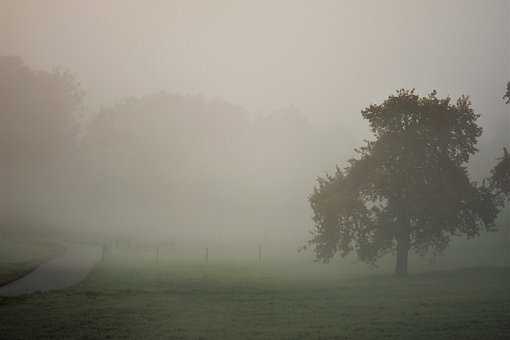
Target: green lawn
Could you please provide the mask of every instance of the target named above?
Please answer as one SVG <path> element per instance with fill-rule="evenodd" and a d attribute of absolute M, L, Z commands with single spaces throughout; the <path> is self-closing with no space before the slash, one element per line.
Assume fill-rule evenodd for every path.
<path fill-rule="evenodd" d="M 205 265 L 164 261 L 158 265 L 151 261 L 120 260 L 116 258 L 100 264 L 82 285 L 67 290 L 14 298 L 0 298 L 0 338 L 10 339 L 27 338 L 122 338 L 145 339 L 160 338 L 183 339 L 344 339 L 506 339 L 510 338 L 510 269 L 483 268 L 415 275 L 405 279 L 397 279 L 388 275 L 377 275 L 343 277 L 340 273 L 329 275 L 323 280 L 320 275 L 299 275 L 299 267 L 216 264 Z M 335 267 L 331 265 L 327 271 L 334 271 Z"/>
<path fill-rule="evenodd" d="M 66 249 L 54 243 L 41 241 L 12 240 L 0 239 L 0 286 L 12 281 L 26 274 L 36 268 L 39 264 L 48 260 L 62 253 Z"/>

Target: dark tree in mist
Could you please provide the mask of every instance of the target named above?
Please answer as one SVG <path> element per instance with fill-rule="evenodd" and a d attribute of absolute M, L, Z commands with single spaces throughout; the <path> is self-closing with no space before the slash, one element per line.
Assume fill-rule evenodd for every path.
<path fill-rule="evenodd" d="M 498 159 L 498 163 L 496 165 L 491 171 L 490 183 L 492 188 L 500 200 L 501 205 L 504 207 L 506 201 L 510 200 L 510 155 L 507 148 L 503 146 L 503 156 Z M 505 241 L 508 242 L 510 234 L 510 226 L 508 222 L 508 215 L 507 213 L 505 222 L 506 234 Z M 510 81 L 507 85 L 507 92 L 503 98 L 508 105 L 510 102 Z M 510 254 L 509 250 L 510 250 L 509 246 L 505 242 L 506 251 L 505 262 L 508 261 L 508 257 Z"/>
<path fill-rule="evenodd" d="M 469 157 L 477 152 L 476 143 L 483 130 L 476 123 L 479 115 L 474 112 L 468 97 L 462 96 L 453 104 L 450 98 L 438 98 L 435 91 L 425 97 L 420 97 L 412 90 L 400 90 L 379 105 L 372 105 L 362 111 L 363 118 L 368 120 L 375 138 L 356 151 L 359 156 L 349 161 L 349 166 L 344 170 L 337 168 L 336 174 L 317 179 L 318 183 L 309 199 L 314 213 L 314 224 L 313 236 L 308 245 L 314 249 L 317 259 L 327 262 L 338 252 L 342 257 L 354 251 L 362 261 L 373 264 L 381 256 L 396 251 L 396 275 L 407 275 L 408 254 L 411 249 L 423 256 L 428 251 L 441 252 L 448 246 L 451 236 L 462 235 L 473 237 L 479 235 L 481 229 L 492 230 L 498 211 L 495 196 L 488 186 L 470 181 L 466 167 Z"/>
<path fill-rule="evenodd" d="M 491 172 L 491 179 L 490 177 L 491 184 L 496 193 L 510 199 L 510 156 L 507 148 L 503 146 L 503 156 L 498 159 L 498 163 Z M 510 104 L 510 82 L 508 82 L 507 87 L 507 91 L 503 99 L 506 99 L 506 104 Z"/>

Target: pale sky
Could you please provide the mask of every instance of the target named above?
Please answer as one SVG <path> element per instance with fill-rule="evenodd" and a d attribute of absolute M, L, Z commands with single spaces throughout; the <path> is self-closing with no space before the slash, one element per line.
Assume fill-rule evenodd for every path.
<path fill-rule="evenodd" d="M 265 114 L 280 108 L 294 105 L 305 115 L 318 122 L 338 122 L 366 131 L 366 124 L 360 120 L 360 110 L 371 103 L 379 102 L 398 88 L 413 87 L 424 94 L 436 88 L 441 95 L 471 94 L 476 109 L 484 115 L 482 123 L 487 126 L 509 125 L 508 109 L 501 100 L 506 82 L 510 79 L 510 1 L 503 0 L 395 1 L 330 1 L 266 0 L 250 1 L 217 0 L 213 1 L 183 0 L 158 1 L 124 0 L 31 0 L 0 0 L 0 55 L 18 54 L 32 67 L 46 69 L 63 67 L 75 73 L 88 94 L 87 100 L 93 107 L 114 102 L 125 96 L 140 95 L 161 90 L 180 93 L 201 93 L 210 97 L 220 97 L 239 105 L 256 114 Z"/>

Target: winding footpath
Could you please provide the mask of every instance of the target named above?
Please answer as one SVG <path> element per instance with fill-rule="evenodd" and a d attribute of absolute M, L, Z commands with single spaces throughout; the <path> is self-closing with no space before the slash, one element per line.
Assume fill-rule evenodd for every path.
<path fill-rule="evenodd" d="M 47 262 L 42 264 L 33 271 L 23 277 L 0 288 L 0 296 L 14 296 L 32 293 L 66 288 L 77 284 L 83 280 L 101 259 L 101 248 L 93 245 L 75 244 L 66 244 L 66 252 L 62 255 Z"/>

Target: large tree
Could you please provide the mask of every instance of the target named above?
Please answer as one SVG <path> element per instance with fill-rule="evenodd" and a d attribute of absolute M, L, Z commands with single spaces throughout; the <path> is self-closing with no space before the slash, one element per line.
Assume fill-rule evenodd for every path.
<path fill-rule="evenodd" d="M 504 208 L 506 202 L 510 201 L 510 155 L 507 148 L 503 146 L 503 156 L 497 160 L 498 162 L 491 172 L 490 183 L 495 193 L 497 194 L 501 204 Z M 510 248 L 507 243 L 510 239 L 510 226 L 508 222 L 509 215 L 507 210 L 506 212 L 505 219 L 506 232 L 505 239 L 506 255 L 504 259 L 506 264 L 508 263 L 510 252 Z M 503 98 L 507 104 L 510 104 L 510 81 L 507 85 L 507 90 L 505 95 Z"/>
<path fill-rule="evenodd" d="M 379 105 L 372 105 L 362 111 L 362 117 L 368 121 L 375 138 L 356 151 L 359 156 L 349 161 L 349 166 L 343 170 L 338 167 L 335 174 L 318 179 L 318 183 L 309 199 L 314 213 L 314 225 L 313 236 L 308 245 L 314 249 L 317 259 L 327 262 L 337 253 L 344 256 L 354 251 L 362 261 L 373 263 L 381 256 L 396 251 L 396 274 L 407 275 L 408 254 L 411 249 L 422 255 L 431 250 L 439 253 L 446 248 L 452 236 L 463 235 L 474 238 L 483 229 L 492 230 L 498 210 L 494 195 L 488 186 L 472 182 L 469 178 L 466 165 L 471 155 L 477 152 L 476 143 L 483 130 L 477 124 L 478 115 L 473 111 L 469 98 L 462 95 L 454 104 L 450 98 L 438 98 L 435 91 L 424 97 L 420 97 L 412 90 L 400 90 Z"/>

